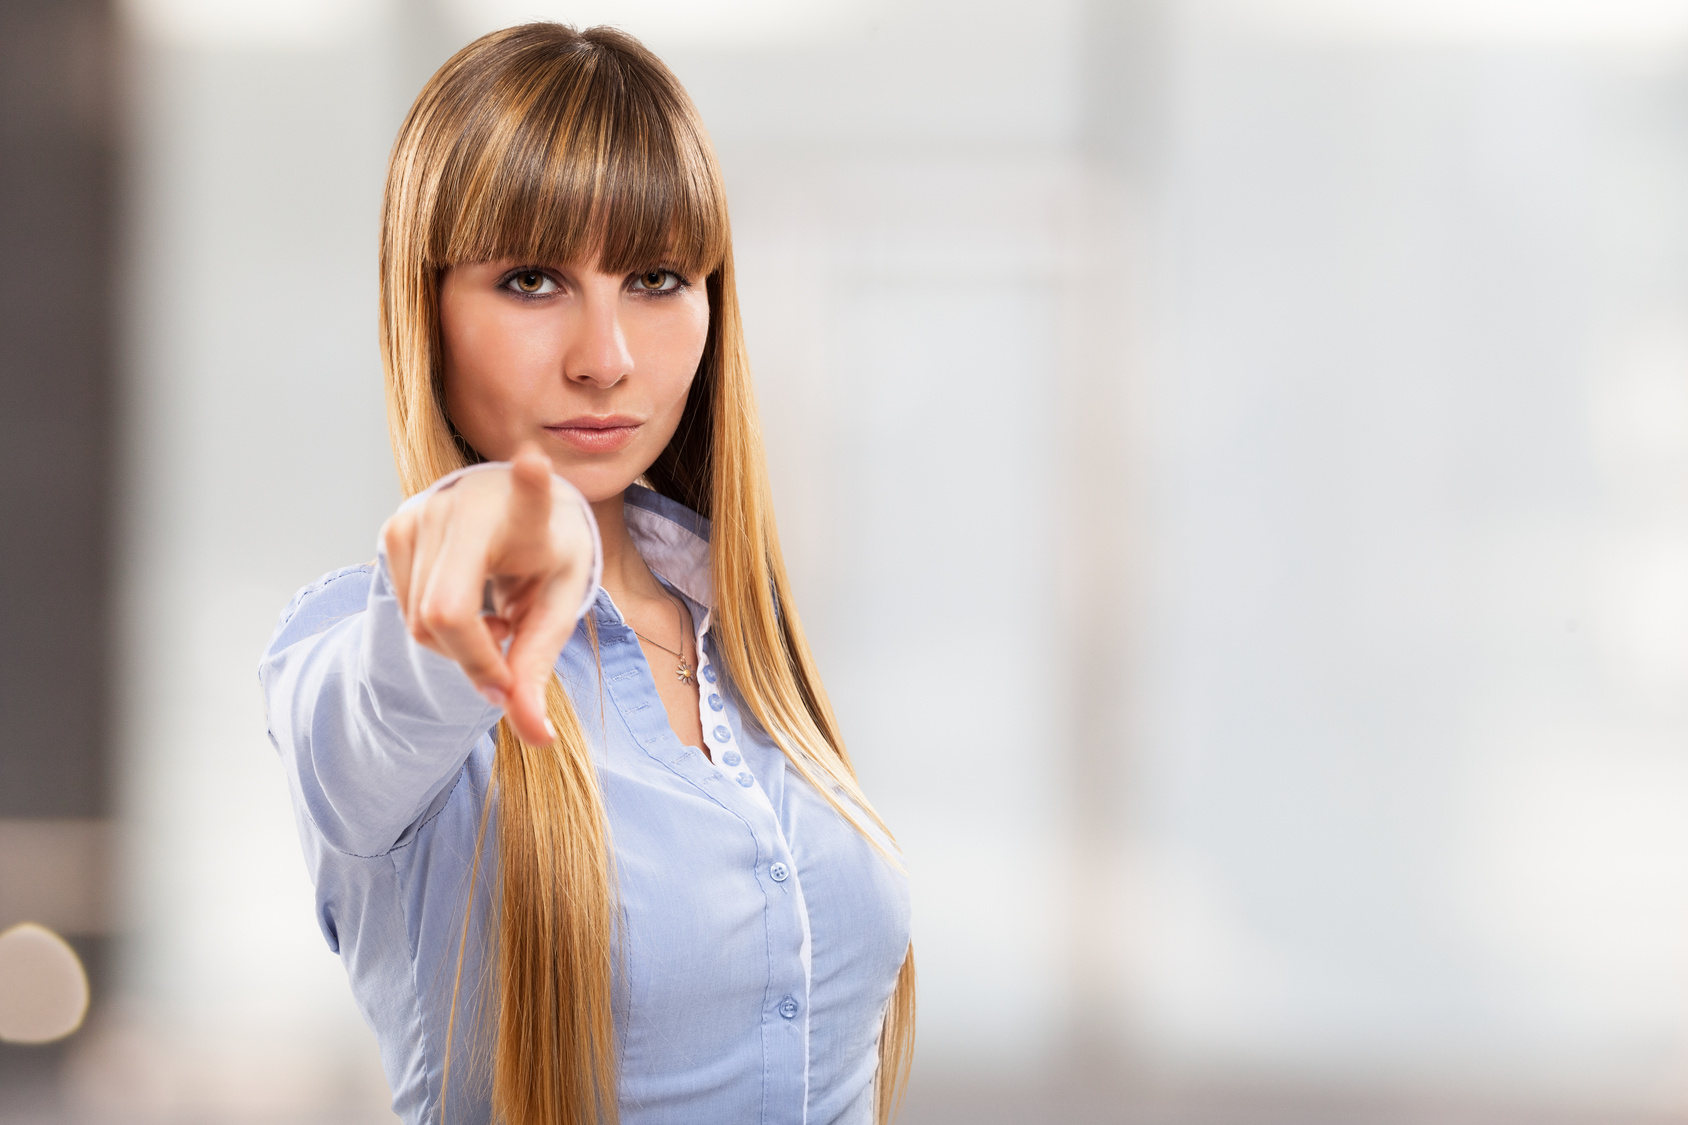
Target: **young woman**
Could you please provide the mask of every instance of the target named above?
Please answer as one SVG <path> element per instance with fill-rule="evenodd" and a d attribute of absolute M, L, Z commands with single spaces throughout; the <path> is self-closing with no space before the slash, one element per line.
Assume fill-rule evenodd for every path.
<path fill-rule="evenodd" d="M 859 788 L 791 600 L 778 547 L 736 301 L 726 204 L 716 162 L 694 108 L 670 71 L 626 34 L 535 23 L 485 36 L 451 58 L 416 99 L 391 155 L 381 234 L 381 324 L 391 435 L 407 501 L 382 529 L 377 562 L 332 573 L 303 590 L 285 612 L 261 668 L 272 736 L 285 763 L 323 928 L 379 1041 L 397 1112 L 409 1123 L 815 1123 L 888 1121 L 912 1049 L 913 983 L 906 884 L 891 838 Z"/>

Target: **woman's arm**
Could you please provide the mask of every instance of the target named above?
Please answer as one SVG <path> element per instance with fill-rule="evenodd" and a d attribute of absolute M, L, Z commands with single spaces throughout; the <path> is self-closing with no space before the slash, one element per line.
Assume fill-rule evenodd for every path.
<path fill-rule="evenodd" d="M 543 689 L 561 649 L 596 592 L 602 554 L 589 506 L 572 487 L 551 476 L 548 460 L 523 453 L 510 465 L 484 465 L 452 475 L 406 503 L 383 528 L 381 550 L 362 604 L 347 603 L 361 585 L 346 577 L 306 590 L 290 608 L 260 668 L 272 737 L 288 768 L 297 795 L 330 845 L 357 855 L 386 852 L 456 773 L 472 747 L 507 707 L 524 738 L 545 740 Z M 493 611 L 482 612 L 489 589 Z"/>

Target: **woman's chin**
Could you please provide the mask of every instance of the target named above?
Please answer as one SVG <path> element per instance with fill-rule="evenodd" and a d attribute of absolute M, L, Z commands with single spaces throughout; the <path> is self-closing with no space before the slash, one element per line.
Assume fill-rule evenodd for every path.
<path fill-rule="evenodd" d="M 585 465 L 577 463 L 557 466 L 557 473 L 577 488 L 588 502 L 595 505 L 622 495 L 626 490 L 643 473 L 642 469 L 635 471 L 633 466 Z"/>
<path fill-rule="evenodd" d="M 651 441 L 639 441 L 609 453 L 584 452 L 567 443 L 552 440 L 543 443 L 553 463 L 554 471 L 575 486 L 590 503 L 596 504 L 623 494 L 630 485 L 641 477 L 660 455 L 663 446 Z M 661 435 L 639 435 L 653 438 Z"/>

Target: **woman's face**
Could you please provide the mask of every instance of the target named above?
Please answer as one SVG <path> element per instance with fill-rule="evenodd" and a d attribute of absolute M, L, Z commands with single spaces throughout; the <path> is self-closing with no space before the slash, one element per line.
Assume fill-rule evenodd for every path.
<path fill-rule="evenodd" d="M 673 269 L 655 266 L 625 276 L 601 273 L 593 261 L 541 264 L 512 261 L 463 264 L 446 269 L 440 282 L 440 305 L 446 409 L 458 432 L 488 460 L 508 460 L 524 441 L 536 441 L 549 455 L 557 471 L 594 503 L 618 495 L 654 462 L 676 430 L 707 338 L 709 311 L 705 287 Z"/>

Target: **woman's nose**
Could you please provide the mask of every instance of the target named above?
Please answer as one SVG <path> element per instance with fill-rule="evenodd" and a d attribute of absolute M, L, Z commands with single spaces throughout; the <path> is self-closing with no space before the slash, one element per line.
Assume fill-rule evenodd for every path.
<path fill-rule="evenodd" d="M 602 388 L 613 386 L 633 371 L 634 364 L 614 301 L 589 301 L 585 303 L 582 319 L 577 323 L 578 332 L 565 356 L 565 377 L 574 382 L 589 383 Z"/>

